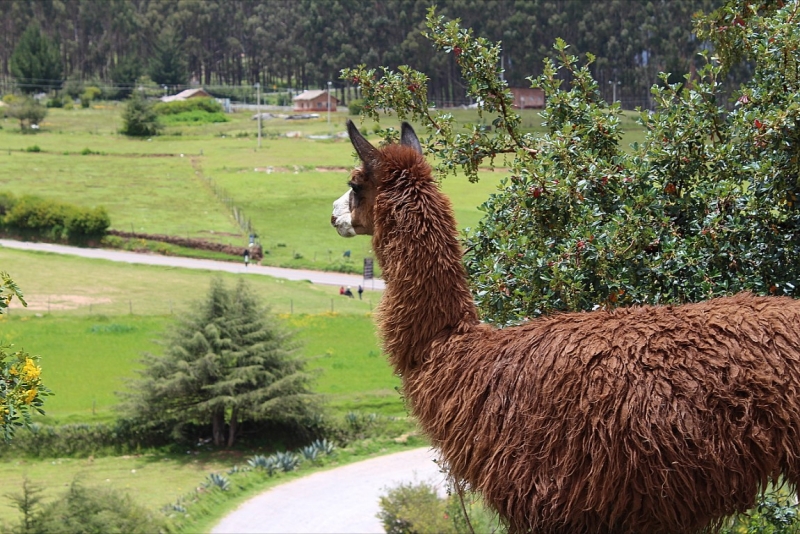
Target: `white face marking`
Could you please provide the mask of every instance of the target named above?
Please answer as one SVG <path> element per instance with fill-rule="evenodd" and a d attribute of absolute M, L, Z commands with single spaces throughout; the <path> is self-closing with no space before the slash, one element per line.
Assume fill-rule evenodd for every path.
<path fill-rule="evenodd" d="M 351 216 L 350 201 L 351 191 L 348 191 L 333 203 L 333 212 L 331 222 L 341 237 L 354 237 L 356 233 L 352 226 Z"/>

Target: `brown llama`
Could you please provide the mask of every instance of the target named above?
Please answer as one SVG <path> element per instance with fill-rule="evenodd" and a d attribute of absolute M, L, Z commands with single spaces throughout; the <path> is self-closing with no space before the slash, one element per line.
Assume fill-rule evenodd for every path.
<path fill-rule="evenodd" d="M 350 191 L 334 203 L 332 222 L 342 236 L 370 234 L 387 284 L 377 317 L 385 350 L 402 381 L 409 406 L 456 479 L 479 491 L 515 532 L 554 533 L 685 533 L 719 529 L 723 517 L 749 509 L 768 481 L 785 480 L 794 490 L 800 478 L 800 300 L 743 294 L 680 306 L 645 306 L 581 313 L 561 313 L 502 330 L 481 323 L 468 287 L 452 207 L 435 182 L 413 129 L 403 123 L 400 143 L 376 149 L 348 122 L 349 135 L 362 163 L 350 176 Z"/>

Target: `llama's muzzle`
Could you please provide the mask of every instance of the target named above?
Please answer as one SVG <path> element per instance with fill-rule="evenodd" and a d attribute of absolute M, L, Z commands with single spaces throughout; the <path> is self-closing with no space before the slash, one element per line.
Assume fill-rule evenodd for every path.
<path fill-rule="evenodd" d="M 336 229 L 340 236 L 345 237 L 354 237 L 356 233 L 352 225 L 352 217 L 350 207 L 350 202 L 351 192 L 348 191 L 333 203 L 333 211 L 331 219 L 331 223 Z"/>

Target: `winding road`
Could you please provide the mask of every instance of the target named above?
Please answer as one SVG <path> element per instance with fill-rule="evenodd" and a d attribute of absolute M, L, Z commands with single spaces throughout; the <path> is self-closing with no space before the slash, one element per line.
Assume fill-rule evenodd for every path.
<path fill-rule="evenodd" d="M 181 268 L 231 272 L 270 276 L 295 281 L 307 280 L 317 284 L 340 286 L 356 286 L 362 284 L 371 289 L 384 290 L 384 280 L 376 279 L 365 282 L 361 276 L 340 273 L 261 266 L 252 264 L 247 267 L 242 263 L 159 255 L 155 254 L 147 254 L 109 249 L 85 248 L 46 243 L 24 242 L 5 239 L 0 239 L 0 246 L 8 248 L 46 252 L 129 263 L 177 267 Z"/>
<path fill-rule="evenodd" d="M 379 499 L 387 490 L 403 482 L 429 482 L 439 489 L 440 495 L 445 496 L 445 478 L 434 461 L 435 455 L 430 449 L 420 448 L 376 458 L 313 474 L 273 488 L 247 501 L 217 524 L 212 530 L 212 534 L 291 533 L 315 534 L 322 533 L 357 534 L 378 534 L 384 532 L 381 523 L 376 516 L 379 511 Z"/>

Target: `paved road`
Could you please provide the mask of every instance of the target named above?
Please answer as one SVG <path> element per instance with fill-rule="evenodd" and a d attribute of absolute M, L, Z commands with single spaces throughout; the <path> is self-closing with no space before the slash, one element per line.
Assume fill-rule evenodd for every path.
<path fill-rule="evenodd" d="M 318 533 L 360 534 L 382 533 L 383 529 L 376 515 L 379 510 L 379 498 L 386 490 L 402 482 L 429 482 L 435 484 L 443 497 L 445 490 L 444 476 L 439 472 L 438 465 L 433 462 L 434 454 L 430 449 L 422 448 L 376 458 L 318 473 L 275 487 L 247 501 L 226 517 L 211 530 L 212 534 L 291 533 L 313 534 Z"/>
<path fill-rule="evenodd" d="M 365 288 L 380 290 L 385 288 L 382 280 L 370 280 L 365 282 L 361 276 L 338 273 L 251 265 L 246 267 L 241 263 L 139 253 L 109 249 L 84 248 L 45 243 L 24 242 L 4 239 L 0 239 L 0 246 L 15 249 L 40 251 L 121 262 L 175 267 L 195 269 L 264 275 L 296 281 L 308 280 L 317 284 L 340 286 L 357 286 L 363 283 Z"/>

